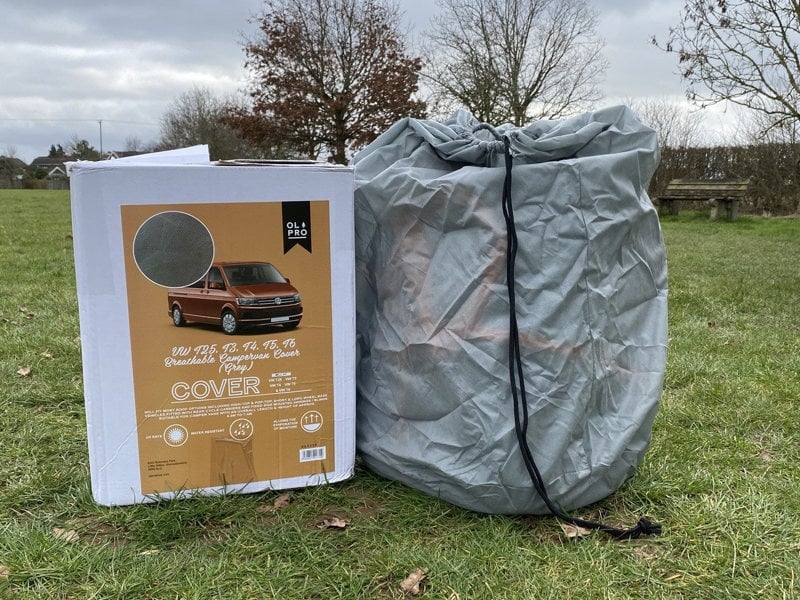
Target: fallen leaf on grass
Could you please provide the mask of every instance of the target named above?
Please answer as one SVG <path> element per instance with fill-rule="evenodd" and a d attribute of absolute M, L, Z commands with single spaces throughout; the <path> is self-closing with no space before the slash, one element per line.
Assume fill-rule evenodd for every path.
<path fill-rule="evenodd" d="M 556 544 L 563 545 L 564 541 L 563 537 L 556 532 L 544 532 L 536 534 L 536 539 L 539 543 L 546 544 Z"/>
<path fill-rule="evenodd" d="M 158 549 L 151 549 L 140 552 L 141 557 L 142 556 L 156 555 L 162 552 Z"/>
<path fill-rule="evenodd" d="M 87 543 L 92 544 L 108 542 L 118 542 L 124 539 L 124 534 L 121 529 L 105 522 L 99 516 L 85 515 L 68 520 L 64 525 L 64 530 L 70 530 L 75 532 L 79 535 L 81 540 Z"/>
<path fill-rule="evenodd" d="M 35 314 L 26 307 L 22 306 L 23 307 L 19 307 L 19 311 L 22 313 L 25 318 L 31 319 L 35 317 Z"/>
<path fill-rule="evenodd" d="M 79 534 L 74 530 L 70 530 L 59 528 L 55 528 L 51 531 L 55 538 L 70 542 L 77 542 L 79 539 Z"/>
<path fill-rule="evenodd" d="M 650 561 L 658 558 L 660 553 L 658 548 L 651 546 L 643 545 L 635 547 L 633 551 L 634 555 L 643 560 Z"/>
<path fill-rule="evenodd" d="M 417 568 L 411 573 L 401 582 L 400 587 L 404 594 L 415 596 L 419 596 L 421 593 L 421 584 L 427 576 L 428 570 L 427 568 Z"/>
<path fill-rule="evenodd" d="M 4 565 L 0 565 L 0 579 L 9 579 L 11 572 L 9 568 Z"/>
<path fill-rule="evenodd" d="M 571 539 L 582 538 L 588 536 L 592 531 L 589 529 L 577 526 L 571 524 L 561 523 L 560 526 L 562 530 L 567 537 Z"/>
<path fill-rule="evenodd" d="M 44 358 L 48 359 L 52 359 L 53 358 L 53 354 L 48 350 L 43 352 L 40 355 Z"/>
<path fill-rule="evenodd" d="M 276 509 L 280 509 L 285 507 L 291 503 L 292 499 L 292 492 L 287 492 L 278 496 L 273 502 L 272 506 Z"/>
<path fill-rule="evenodd" d="M 349 526 L 350 522 L 349 520 L 338 517 L 333 516 L 331 517 L 327 517 L 317 524 L 317 527 L 321 529 L 345 529 Z"/>
<path fill-rule="evenodd" d="M 719 326 L 719 324 L 715 321 L 709 321 L 707 324 L 709 328 L 718 328 Z"/>
<path fill-rule="evenodd" d="M 31 373 L 31 367 L 29 366 L 22 366 L 17 370 L 17 374 L 21 376 L 26 377 L 30 375 Z"/>
<path fill-rule="evenodd" d="M 290 504 L 292 500 L 292 492 L 287 492 L 280 495 L 270 504 L 262 504 L 255 510 L 259 513 L 266 513 L 275 511 L 284 508 Z"/>

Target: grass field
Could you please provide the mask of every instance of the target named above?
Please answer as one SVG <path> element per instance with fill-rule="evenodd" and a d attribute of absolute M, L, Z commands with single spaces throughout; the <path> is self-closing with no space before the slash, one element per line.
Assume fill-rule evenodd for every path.
<path fill-rule="evenodd" d="M 417 568 L 428 569 L 418 597 L 429 599 L 611 598 L 762 599 L 800 598 L 800 449 L 800 220 L 742 217 L 736 222 L 709 222 L 706 215 L 688 214 L 663 220 L 670 270 L 670 347 L 665 390 L 647 458 L 634 477 L 614 496 L 579 513 L 629 525 L 645 514 L 665 527 L 661 537 L 618 543 L 599 533 L 571 540 L 553 519 L 476 515 L 379 478 L 360 468 L 348 483 L 294 491 L 290 497 L 275 493 L 196 499 L 111 509 L 96 505 L 90 497 L 68 193 L 0 190 L 0 599 L 170 598 L 405 598 L 400 582 Z M 348 524 L 343 529 L 322 526 L 334 516 Z"/>

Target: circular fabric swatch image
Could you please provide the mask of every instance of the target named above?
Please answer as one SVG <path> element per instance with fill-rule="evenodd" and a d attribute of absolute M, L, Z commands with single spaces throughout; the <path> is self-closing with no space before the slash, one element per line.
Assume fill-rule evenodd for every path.
<path fill-rule="evenodd" d="M 134 261 L 143 275 L 155 284 L 165 287 L 185 287 L 201 279 L 210 268 L 214 255 L 214 246 L 213 239 L 207 227 L 197 218 L 189 214 L 176 211 L 165 211 L 152 216 L 143 223 L 135 235 L 133 246 Z"/>

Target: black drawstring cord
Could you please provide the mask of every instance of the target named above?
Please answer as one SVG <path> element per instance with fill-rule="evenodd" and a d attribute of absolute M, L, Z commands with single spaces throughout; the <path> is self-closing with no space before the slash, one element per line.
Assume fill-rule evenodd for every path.
<path fill-rule="evenodd" d="M 518 244 L 511 194 L 513 160 L 509 136 L 503 135 L 505 158 L 505 177 L 503 189 L 502 208 L 507 230 L 507 267 L 506 272 L 509 303 L 510 326 L 509 347 L 509 372 L 512 397 L 514 405 L 515 431 L 524 463 L 536 491 L 552 514 L 562 520 L 576 526 L 604 531 L 617 539 L 634 539 L 644 535 L 660 535 L 661 526 L 642 517 L 633 528 L 625 529 L 618 528 L 569 516 L 554 505 L 549 496 L 539 470 L 535 462 L 527 440 L 527 433 L 529 417 L 516 313 L 515 276 L 515 263 Z"/>

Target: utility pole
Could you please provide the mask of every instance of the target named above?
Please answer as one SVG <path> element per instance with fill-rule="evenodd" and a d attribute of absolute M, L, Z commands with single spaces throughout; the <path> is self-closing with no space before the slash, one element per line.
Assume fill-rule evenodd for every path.
<path fill-rule="evenodd" d="M 98 120 L 99 128 L 99 140 L 100 150 L 101 160 L 103 157 L 103 141 L 102 124 L 102 120 Z"/>

